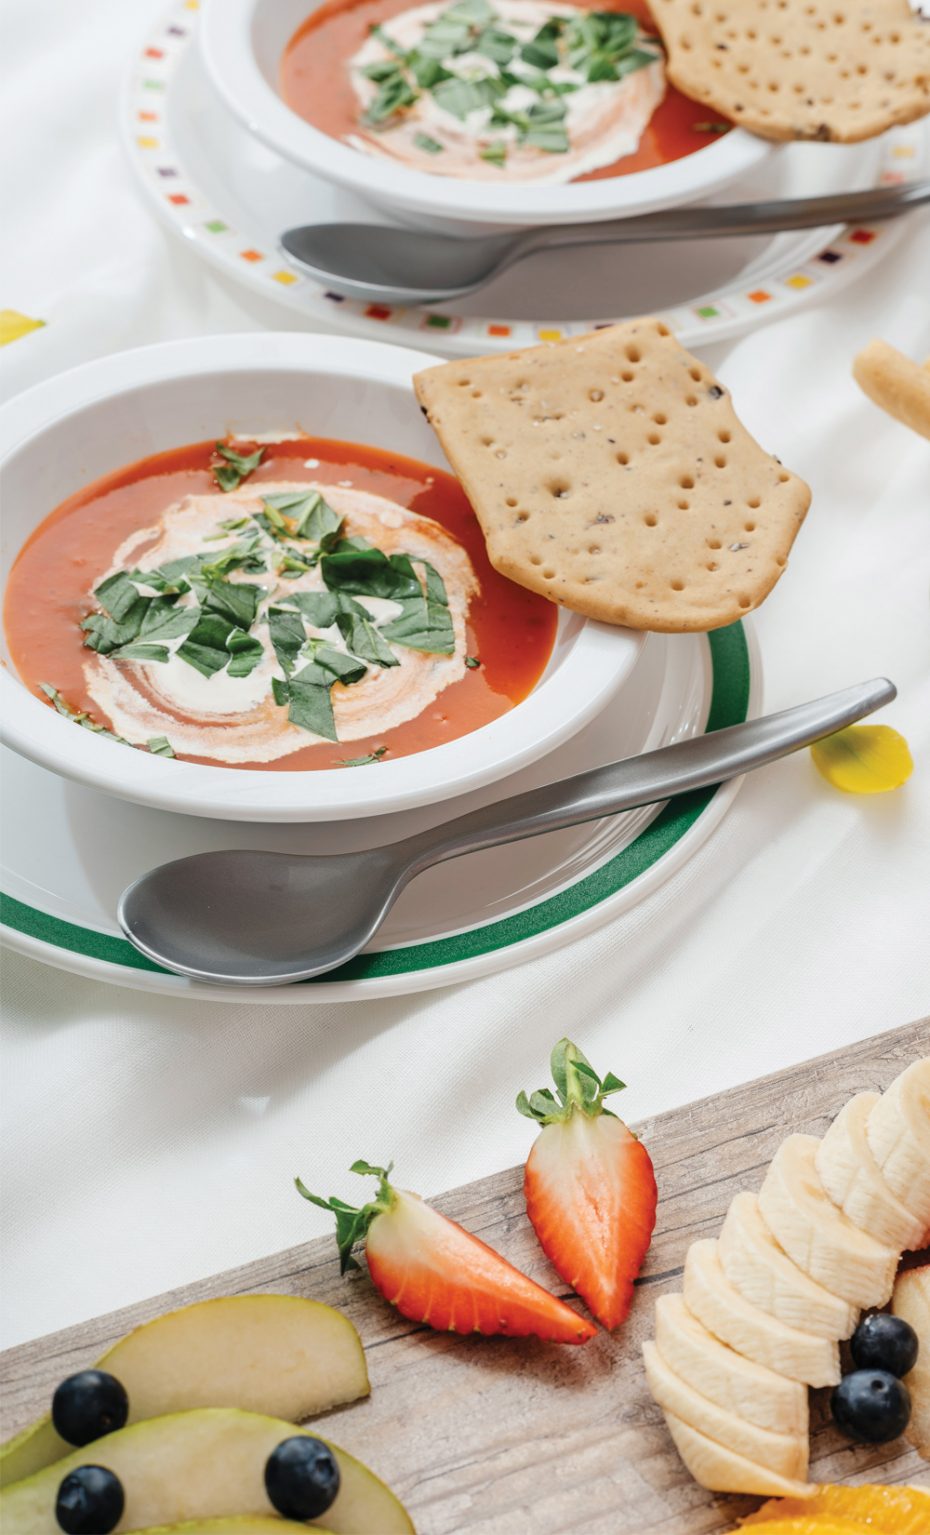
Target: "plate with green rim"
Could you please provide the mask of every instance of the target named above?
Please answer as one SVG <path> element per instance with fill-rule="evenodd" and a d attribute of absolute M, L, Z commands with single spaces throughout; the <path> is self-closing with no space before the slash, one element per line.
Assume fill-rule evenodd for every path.
<path fill-rule="evenodd" d="M 202 819 L 131 805 L 47 772 L 10 752 L 4 752 L 5 795 L 0 878 L 0 939 L 11 949 L 58 968 L 114 984 L 179 997 L 301 1005 L 399 995 L 470 980 L 522 963 L 560 947 L 629 911 L 687 862 L 718 825 L 738 793 L 739 780 L 648 808 L 473 855 L 432 868 L 407 887 L 371 948 L 344 967 L 309 982 L 278 988 L 214 987 L 173 975 L 140 956 L 119 931 L 114 915 L 119 892 L 148 868 L 192 852 L 230 846 L 338 851 L 388 842 L 450 815 L 450 803 L 384 817 L 321 825 L 254 825 Z M 510 779 L 458 799 L 458 812 L 607 762 L 754 717 L 761 709 L 761 669 L 753 632 L 746 620 L 708 635 L 650 636 L 629 679 L 597 719 L 565 745 Z M 27 803 L 30 816 L 15 813 Z"/>

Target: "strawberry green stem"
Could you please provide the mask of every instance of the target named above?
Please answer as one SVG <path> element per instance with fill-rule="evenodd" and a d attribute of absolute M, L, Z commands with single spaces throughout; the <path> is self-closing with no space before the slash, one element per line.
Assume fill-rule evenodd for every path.
<path fill-rule="evenodd" d="M 371 1225 L 376 1218 L 392 1209 L 397 1197 L 388 1179 L 394 1164 L 384 1168 L 372 1165 L 364 1161 L 355 1161 L 349 1171 L 378 1178 L 379 1182 L 376 1197 L 360 1207 L 354 1207 L 334 1196 L 327 1200 L 309 1191 L 299 1177 L 294 1178 L 298 1194 L 313 1204 L 334 1214 L 336 1221 L 336 1237 L 342 1273 L 360 1266 L 352 1254 L 353 1247 L 364 1240 Z"/>
<path fill-rule="evenodd" d="M 610 1072 L 601 1080 L 577 1045 L 565 1037 L 554 1046 L 550 1062 L 556 1095 L 547 1087 L 528 1095 L 523 1091 L 517 1096 L 516 1105 L 519 1112 L 543 1125 L 568 1122 L 576 1111 L 594 1119 L 602 1114 L 614 1117 L 604 1104 L 605 1097 L 623 1089 L 626 1085 Z"/>

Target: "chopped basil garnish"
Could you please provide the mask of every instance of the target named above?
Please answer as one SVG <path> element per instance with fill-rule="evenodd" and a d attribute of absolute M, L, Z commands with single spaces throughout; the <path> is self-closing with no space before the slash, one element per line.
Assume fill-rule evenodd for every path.
<path fill-rule="evenodd" d="M 166 663 L 175 656 L 208 679 L 222 672 L 235 679 L 247 678 L 272 652 L 282 675 L 269 677 L 270 693 L 292 723 L 327 739 L 337 739 L 330 690 L 337 681 L 349 687 L 373 668 L 393 668 L 402 664 L 394 646 L 438 654 L 453 654 L 456 640 L 445 587 L 439 572 L 428 562 L 401 552 L 387 554 L 362 537 L 344 537 L 344 518 L 313 487 L 261 497 L 263 510 L 219 523 L 220 536 L 241 535 L 217 550 L 211 533 L 205 533 L 202 551 L 152 568 L 117 571 L 99 584 L 94 594 L 100 606 L 80 622 L 85 646 L 118 661 Z M 323 589 L 287 591 L 285 582 L 318 569 Z M 380 599 L 393 605 L 386 619 L 373 616 L 368 608 Z M 56 706 L 89 728 L 103 730 L 59 701 Z M 271 577 L 260 584 L 253 577 L 260 572 Z M 340 636 L 331 643 L 320 631 Z"/>
<path fill-rule="evenodd" d="M 132 744 L 102 725 L 94 721 L 87 712 L 74 709 L 65 701 L 59 691 L 48 683 L 40 683 L 40 688 L 53 705 L 57 712 L 74 723 L 115 742 L 129 746 Z"/>
<path fill-rule="evenodd" d="M 148 750 L 151 754 L 174 758 L 176 754 L 167 737 L 163 735 L 155 737 L 149 739 L 146 744 Z"/>
<path fill-rule="evenodd" d="M 242 455 L 225 443 L 217 442 L 214 449 L 226 462 L 214 469 L 214 478 L 221 491 L 228 492 L 234 490 L 259 466 L 266 450 L 262 446 L 250 455 Z"/>
<path fill-rule="evenodd" d="M 374 763 L 381 761 L 389 748 L 382 746 L 365 755 L 347 759 L 341 759 L 338 765 L 342 767 L 357 767 Z"/>
<path fill-rule="evenodd" d="M 502 167 L 506 162 L 507 154 L 507 147 L 505 141 L 501 139 L 497 139 L 490 142 L 480 150 L 480 159 Z"/>
<path fill-rule="evenodd" d="M 468 669 L 477 669 L 480 667 L 481 663 L 479 658 L 472 656 L 466 656 L 465 660 L 465 664 Z"/>
<path fill-rule="evenodd" d="M 389 54 L 359 70 L 377 88 L 363 118 L 370 127 L 389 127 L 427 91 L 437 107 L 462 121 L 491 107 L 495 125 L 515 127 L 517 142 L 547 153 L 564 153 L 570 148 L 564 109 L 557 118 L 534 120 L 532 112 L 509 109 L 501 103 L 513 87 L 528 88 L 547 100 L 573 93 L 584 83 L 615 82 L 660 58 L 658 39 L 645 39 L 656 48 L 639 46 L 642 35 L 635 15 L 623 12 L 588 11 L 549 18 L 528 42 L 520 42 L 486 0 L 461 0 L 445 9 L 426 27 L 416 47 L 405 51 L 379 26 L 371 28 Z M 508 146 L 498 138 L 478 149 L 481 159 L 503 166 Z M 444 146 L 427 132 L 414 135 L 415 146 L 431 154 L 441 153 Z M 553 79 L 553 71 L 568 68 L 575 72 L 576 79 Z M 474 64 L 475 53 L 490 62 L 486 72 Z"/>

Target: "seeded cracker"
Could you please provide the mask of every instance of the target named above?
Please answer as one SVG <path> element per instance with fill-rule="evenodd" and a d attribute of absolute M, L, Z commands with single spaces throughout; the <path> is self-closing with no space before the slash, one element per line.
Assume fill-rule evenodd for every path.
<path fill-rule="evenodd" d="M 930 21 L 913 12 L 907 0 L 655 0 L 652 12 L 668 53 L 668 76 L 679 89 L 755 133 L 771 139 L 807 139 L 855 142 L 873 137 L 896 124 L 905 124 L 930 112 Z"/>
<path fill-rule="evenodd" d="M 853 366 L 854 377 L 866 395 L 886 412 L 919 434 L 930 439 L 930 358 L 921 366 L 889 344 L 881 340 L 873 340 L 856 356 Z"/>
<path fill-rule="evenodd" d="M 612 624 L 670 632 L 708 630 L 727 624 L 758 605 L 777 581 L 811 499 L 807 486 L 761 449 L 737 419 L 728 395 L 705 367 L 679 345 L 661 322 L 647 317 L 543 348 L 437 366 L 415 375 L 416 394 L 480 520 L 492 566 L 515 581 L 583 614 Z"/>

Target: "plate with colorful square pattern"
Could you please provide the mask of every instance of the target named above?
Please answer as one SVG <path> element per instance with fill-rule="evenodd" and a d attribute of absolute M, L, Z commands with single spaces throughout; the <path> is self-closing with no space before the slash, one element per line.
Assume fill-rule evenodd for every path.
<path fill-rule="evenodd" d="M 760 237 L 678 242 L 649 247 L 596 247 L 544 252 L 525 261 L 470 299 L 433 309 L 367 304 L 329 292 L 280 251 L 279 236 L 296 224 L 342 220 L 384 223 L 385 214 L 273 153 L 230 113 L 211 88 L 195 45 L 199 0 L 177 0 L 139 44 L 125 75 L 120 133 L 138 184 L 152 213 L 212 268 L 310 323 L 461 357 L 554 341 L 638 314 L 658 313 L 684 346 L 702 345 L 733 336 L 828 297 L 875 264 L 902 234 L 902 221 L 810 230 Z M 733 183 L 711 201 L 800 196 L 902 183 L 925 174 L 930 160 L 930 130 L 918 122 L 861 145 L 795 144 L 780 146 L 749 179 Z M 99 210 L 116 232 L 115 207 Z"/>

